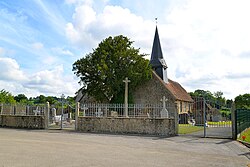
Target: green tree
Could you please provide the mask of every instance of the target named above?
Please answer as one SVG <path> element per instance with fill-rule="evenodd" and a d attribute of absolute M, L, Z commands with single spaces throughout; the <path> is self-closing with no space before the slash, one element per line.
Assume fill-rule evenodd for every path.
<path fill-rule="evenodd" d="M 57 97 L 49 96 L 45 98 L 47 103 L 48 101 L 49 103 L 50 104 L 54 104 L 58 102 Z"/>
<path fill-rule="evenodd" d="M 119 102 L 123 100 L 124 88 L 124 83 L 123 81 L 127 76 L 131 81 L 129 85 L 129 89 L 132 90 L 136 88 L 140 84 L 150 79 L 152 75 L 151 67 L 149 65 L 149 61 L 143 58 L 146 55 L 142 54 L 139 54 L 139 49 L 135 49 L 132 45 L 134 43 L 126 37 L 119 35 L 121 36 L 109 37 L 107 38 L 100 43 L 97 48 L 93 50 L 93 52 L 86 55 L 85 57 L 78 60 L 73 64 L 73 70 L 76 75 L 80 78 L 80 82 L 78 82 L 82 84 L 82 92 L 94 97 L 98 101 L 105 102 Z"/>
<path fill-rule="evenodd" d="M 207 91 L 199 89 L 198 89 L 193 92 L 191 92 L 189 93 L 191 97 L 195 98 L 198 97 L 203 97 L 207 100 L 215 100 L 215 98 L 211 92 L 207 90 Z"/>
<path fill-rule="evenodd" d="M 214 95 L 216 99 L 217 103 L 218 104 L 222 106 L 225 106 L 226 104 L 226 100 L 224 96 L 223 98 L 223 92 L 219 91 L 215 92 L 214 91 Z"/>
<path fill-rule="evenodd" d="M 242 94 L 244 95 L 240 95 L 235 98 L 235 104 L 236 108 L 246 109 L 250 109 L 250 94 Z"/>
<path fill-rule="evenodd" d="M 46 97 L 43 95 L 39 95 L 41 96 L 38 96 L 34 98 L 32 98 L 33 103 L 36 104 L 40 104 L 48 102 L 47 101 Z"/>
<path fill-rule="evenodd" d="M 227 99 L 226 102 L 226 106 L 227 108 L 231 108 L 233 103 L 233 100 L 231 99 Z"/>
<path fill-rule="evenodd" d="M 4 90 L 3 88 L 0 92 L 0 103 L 11 103 L 12 104 L 16 102 L 14 98 L 10 92 L 9 94 L 9 92 Z"/>
<path fill-rule="evenodd" d="M 28 102 L 28 98 L 23 94 L 19 94 L 13 98 L 17 101 L 15 102 L 23 103 L 27 103 Z"/>

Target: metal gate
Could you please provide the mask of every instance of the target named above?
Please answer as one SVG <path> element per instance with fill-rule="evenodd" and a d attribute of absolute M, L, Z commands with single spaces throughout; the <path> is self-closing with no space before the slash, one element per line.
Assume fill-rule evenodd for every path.
<path fill-rule="evenodd" d="M 205 98 L 201 97 L 195 97 L 193 103 L 188 112 L 179 114 L 179 134 L 183 134 L 192 136 L 203 137 L 227 138 L 232 138 L 232 129 L 231 112 L 231 108 L 228 108 L 228 106 L 220 104 L 217 101 L 213 100 L 206 100 Z"/>
<path fill-rule="evenodd" d="M 50 106 L 49 115 L 49 121 L 48 128 L 50 129 L 54 129 L 62 130 L 60 129 L 74 130 L 75 128 L 75 117 L 74 119 L 75 108 L 69 105 L 57 106 L 59 105 L 52 105 Z"/>

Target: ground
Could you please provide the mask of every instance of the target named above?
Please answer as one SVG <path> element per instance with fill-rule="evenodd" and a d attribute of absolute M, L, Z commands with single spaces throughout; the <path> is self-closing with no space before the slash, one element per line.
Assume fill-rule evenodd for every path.
<path fill-rule="evenodd" d="M 249 149 L 236 141 L 225 139 L 217 139 L 180 136 L 168 138 L 118 135 L 97 134 L 79 133 L 66 131 L 54 130 L 47 131 L 43 130 L 21 130 L 0 128 L 0 167 L 53 167 L 57 166 L 64 167 L 100 166 L 125 166 L 147 167 L 157 166 L 184 167 L 188 166 L 197 167 L 211 166 L 222 167 L 245 167 L 250 164 L 250 160 L 246 157 L 250 156 Z"/>

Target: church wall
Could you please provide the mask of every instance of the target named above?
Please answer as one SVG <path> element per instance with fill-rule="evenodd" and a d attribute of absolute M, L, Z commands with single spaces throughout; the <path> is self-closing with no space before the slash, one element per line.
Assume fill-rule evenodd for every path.
<path fill-rule="evenodd" d="M 152 79 L 138 87 L 137 88 L 133 93 L 134 103 L 139 104 L 158 104 L 162 102 L 160 101 L 164 95 L 168 100 L 168 103 L 172 103 L 172 105 L 175 101 L 174 97 L 173 96 L 159 80 L 156 76 L 153 75 Z"/>
<path fill-rule="evenodd" d="M 177 100 L 176 102 L 178 114 L 182 114 L 190 112 L 192 112 L 192 105 L 191 107 L 192 103 L 188 102 L 182 101 Z"/>

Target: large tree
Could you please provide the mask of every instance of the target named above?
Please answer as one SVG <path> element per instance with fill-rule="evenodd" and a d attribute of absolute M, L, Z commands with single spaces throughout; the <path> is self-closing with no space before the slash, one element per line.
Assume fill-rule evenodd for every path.
<path fill-rule="evenodd" d="M 81 78 L 79 82 L 83 85 L 81 90 L 82 92 L 94 97 L 97 101 L 104 102 L 120 102 L 123 97 L 124 89 L 124 85 L 123 81 L 127 76 L 131 81 L 129 85 L 130 90 L 134 89 L 140 84 L 150 79 L 152 75 L 151 71 L 151 67 L 149 65 L 149 61 L 143 58 L 145 55 L 139 53 L 139 49 L 135 49 L 132 45 L 134 43 L 126 37 L 119 35 L 121 36 L 109 37 L 103 40 L 93 52 L 86 55 L 85 57 L 78 60 L 73 64 L 73 70 L 76 75 Z"/>
<path fill-rule="evenodd" d="M 245 109 L 243 108 L 247 109 L 250 109 L 250 94 L 242 94 L 244 95 L 240 95 L 235 98 L 235 102 L 236 108 L 238 108 Z"/>

